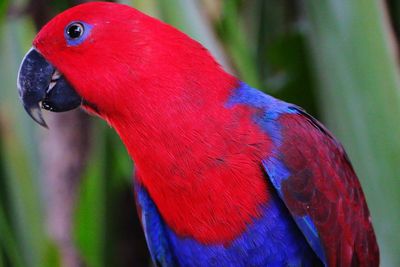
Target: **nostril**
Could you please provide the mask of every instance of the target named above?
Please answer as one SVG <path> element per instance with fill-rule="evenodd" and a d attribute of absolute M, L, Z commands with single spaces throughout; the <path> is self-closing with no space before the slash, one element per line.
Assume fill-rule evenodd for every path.
<path fill-rule="evenodd" d="M 54 111 L 54 108 L 50 105 L 52 104 L 50 104 L 46 101 L 42 101 L 41 103 L 41 107 L 46 110 L 50 111 Z"/>

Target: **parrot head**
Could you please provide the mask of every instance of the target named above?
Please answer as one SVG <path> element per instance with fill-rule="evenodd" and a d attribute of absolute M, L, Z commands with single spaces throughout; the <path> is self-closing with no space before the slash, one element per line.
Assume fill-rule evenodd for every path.
<path fill-rule="evenodd" d="M 177 103 L 176 95 L 183 95 L 185 88 L 200 88 L 217 89 L 222 82 L 232 83 L 233 79 L 230 75 L 226 74 L 202 46 L 177 30 L 126 5 L 102 2 L 91 2 L 70 9 L 58 15 L 42 28 L 34 40 L 33 45 L 24 58 L 20 68 L 17 82 L 20 96 L 25 109 L 34 120 L 43 126 L 47 126 L 42 116 L 41 109 L 57 112 L 67 111 L 81 106 L 112 123 L 113 118 L 136 117 L 138 121 L 152 110 Z M 207 79 L 203 79 L 193 73 L 203 73 Z"/>

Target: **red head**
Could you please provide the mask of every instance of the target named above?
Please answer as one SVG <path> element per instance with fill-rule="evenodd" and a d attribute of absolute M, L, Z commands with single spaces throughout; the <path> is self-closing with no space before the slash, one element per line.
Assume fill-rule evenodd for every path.
<path fill-rule="evenodd" d="M 233 78 L 226 74 L 202 46 L 177 30 L 126 5 L 102 2 L 92 2 L 72 8 L 57 16 L 46 25 L 39 33 L 33 43 L 34 47 L 52 64 L 63 74 L 82 98 L 96 107 L 102 116 L 110 120 L 113 114 L 123 115 L 127 108 L 130 112 L 135 111 L 136 117 L 147 109 L 159 109 L 161 105 L 173 104 L 177 100 L 176 96 L 187 91 L 198 91 L 195 93 L 220 94 L 220 83 L 229 84 L 233 82 Z M 83 33 L 79 38 L 71 39 L 66 32 L 76 30 L 77 25 Z M 196 74 L 203 73 L 203 79 Z M 141 113 L 136 108 L 142 108 Z"/>

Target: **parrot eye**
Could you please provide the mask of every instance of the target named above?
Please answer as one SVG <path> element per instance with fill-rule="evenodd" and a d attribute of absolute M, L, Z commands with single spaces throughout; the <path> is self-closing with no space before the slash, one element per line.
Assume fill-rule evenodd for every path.
<path fill-rule="evenodd" d="M 80 23 L 76 23 L 76 22 L 71 24 L 67 27 L 66 32 L 67 36 L 71 39 L 76 39 L 82 36 L 84 32 L 84 26 Z"/>
<path fill-rule="evenodd" d="M 89 34 L 93 26 L 89 24 L 84 22 L 74 21 L 76 22 L 71 22 L 65 29 L 64 35 L 67 42 L 68 46 L 75 46 L 79 45 L 84 41 L 85 41 Z"/>

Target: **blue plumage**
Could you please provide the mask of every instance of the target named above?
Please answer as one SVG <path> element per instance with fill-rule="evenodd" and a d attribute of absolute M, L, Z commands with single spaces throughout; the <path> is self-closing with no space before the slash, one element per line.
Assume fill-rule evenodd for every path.
<path fill-rule="evenodd" d="M 264 215 L 261 219 L 255 220 L 253 224 L 249 226 L 247 231 L 229 245 L 218 244 L 210 245 L 202 244 L 188 237 L 179 237 L 164 223 L 146 190 L 141 185 L 136 185 L 137 200 L 142 210 L 142 214 L 146 213 L 148 215 L 142 217 L 143 224 L 146 225 L 145 230 L 149 248 L 151 252 L 154 262 L 164 263 L 161 266 L 283 266 L 315 266 L 315 256 L 303 237 L 296 227 L 288 212 L 281 201 L 275 195 L 266 207 L 263 208 Z"/>
<path fill-rule="evenodd" d="M 153 262 L 161 266 L 177 266 L 176 261 L 174 255 L 171 250 L 169 244 L 167 228 L 157 210 L 157 208 L 145 189 L 140 185 L 136 182 L 137 180 L 135 176 L 135 182 L 134 187 L 136 197 L 136 201 L 139 208 L 139 215 L 141 220 L 147 243 Z M 138 175 L 136 171 L 134 176 Z"/>

